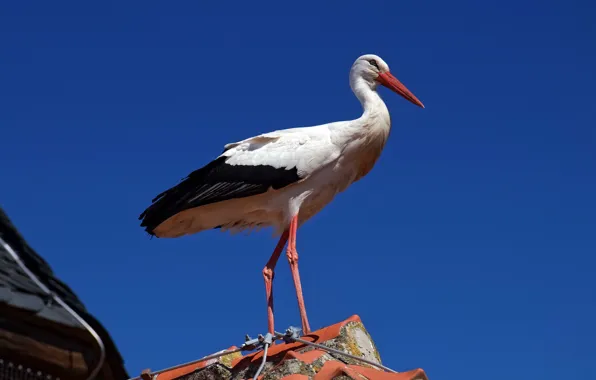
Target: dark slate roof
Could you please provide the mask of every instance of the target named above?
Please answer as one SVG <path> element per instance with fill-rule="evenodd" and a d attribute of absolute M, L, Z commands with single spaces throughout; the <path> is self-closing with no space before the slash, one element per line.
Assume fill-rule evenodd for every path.
<path fill-rule="evenodd" d="M 31 248 L 12 223 L 4 211 L 0 207 L 0 236 L 17 254 L 31 272 L 55 294 L 63 300 L 84 319 L 101 337 L 106 347 L 107 360 L 112 364 L 116 363 L 119 368 L 114 369 L 121 374 L 115 374 L 117 378 L 127 379 L 128 375 L 122 364 L 122 359 L 115 345 L 107 331 L 87 310 L 81 301 L 72 290 L 55 275 L 46 261 Z M 34 283 L 19 266 L 7 250 L 0 243 L 0 308 L 3 304 L 33 312 L 38 316 L 71 327 L 83 328 L 67 311 L 57 304 Z"/>
<path fill-rule="evenodd" d="M 75 327 L 80 327 L 79 323 L 65 310 L 50 299 L 25 273 L 5 248 L 0 245 L 0 303 L 4 303 L 14 307 L 34 312 L 39 316 L 56 322 Z M 0 208 L 0 237 L 14 250 L 29 269 L 52 291 L 77 310 L 86 311 L 83 305 L 69 287 L 55 277 L 51 269 L 45 260 L 33 251 L 12 224 L 5 213 Z"/>

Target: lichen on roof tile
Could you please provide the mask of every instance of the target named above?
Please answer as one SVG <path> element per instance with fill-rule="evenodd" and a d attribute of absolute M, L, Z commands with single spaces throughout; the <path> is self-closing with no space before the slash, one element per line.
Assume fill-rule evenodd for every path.
<path fill-rule="evenodd" d="M 401 373 L 394 373 L 386 372 L 364 362 L 300 343 L 279 343 L 273 345 L 269 350 L 265 367 L 258 380 L 275 380 L 280 379 L 299 380 L 307 378 L 317 380 L 345 379 L 370 380 L 427 380 L 425 372 L 419 369 Z M 352 316 L 346 320 L 313 332 L 302 338 L 381 364 L 380 357 L 375 345 L 358 316 Z M 179 368 L 172 372 L 159 373 L 158 380 L 179 380 L 212 379 L 233 380 L 248 379 L 253 377 L 262 361 L 263 352 L 258 352 L 236 358 L 231 361 L 231 366 L 225 366 L 220 360 L 213 364 L 195 364 L 184 369 Z"/>

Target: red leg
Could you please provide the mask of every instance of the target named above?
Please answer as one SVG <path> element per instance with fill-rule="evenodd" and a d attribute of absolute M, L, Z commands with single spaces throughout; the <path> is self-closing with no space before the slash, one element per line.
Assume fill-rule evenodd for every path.
<path fill-rule="evenodd" d="M 262 272 L 265 282 L 266 294 L 267 298 L 268 310 L 268 329 L 271 334 L 274 334 L 274 326 L 273 303 L 273 295 L 272 284 L 274 276 L 274 269 L 282 251 L 288 239 L 289 231 L 287 230 L 282 234 L 276 247 L 273 253 Z"/>
<path fill-rule="evenodd" d="M 298 267 L 298 254 L 296 248 L 296 234 L 298 226 L 298 215 L 295 215 L 291 222 L 289 232 L 289 238 L 287 250 L 287 257 L 290 265 L 297 296 L 298 302 L 302 325 L 303 334 L 310 334 L 310 329 L 305 307 L 301 284 Z"/>

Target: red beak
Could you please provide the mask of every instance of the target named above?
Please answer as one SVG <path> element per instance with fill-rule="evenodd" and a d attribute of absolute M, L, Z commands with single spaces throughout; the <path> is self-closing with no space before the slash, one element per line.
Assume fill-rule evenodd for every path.
<path fill-rule="evenodd" d="M 384 86 L 390 89 L 399 94 L 414 104 L 424 108 L 424 105 L 417 99 L 415 95 L 410 92 L 400 81 L 389 72 L 385 72 L 378 75 L 377 81 Z"/>

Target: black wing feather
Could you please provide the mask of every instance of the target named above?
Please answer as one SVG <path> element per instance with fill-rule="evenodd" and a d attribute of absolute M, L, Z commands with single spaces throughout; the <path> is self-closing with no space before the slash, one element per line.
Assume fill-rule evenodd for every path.
<path fill-rule="evenodd" d="M 141 221 L 141 227 L 145 227 L 147 232 L 154 236 L 153 230 L 163 222 L 178 213 L 188 209 L 226 200 L 257 195 L 265 192 L 270 188 L 279 189 L 301 180 L 296 168 L 287 169 L 264 165 L 249 166 L 245 165 L 231 165 L 226 163 L 227 157 L 222 156 L 203 167 L 192 172 L 177 185 L 159 194 L 152 200 L 153 204 L 144 211 L 139 217 Z"/>

